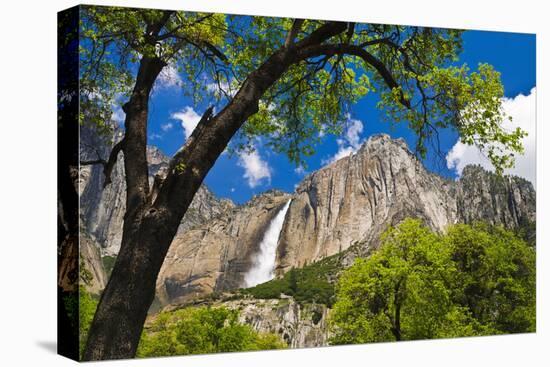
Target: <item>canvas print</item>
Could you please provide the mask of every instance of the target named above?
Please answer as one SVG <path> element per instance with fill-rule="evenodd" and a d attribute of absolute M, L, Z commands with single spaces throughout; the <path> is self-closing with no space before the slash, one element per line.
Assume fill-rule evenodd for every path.
<path fill-rule="evenodd" d="M 536 320 L 535 35 L 415 26 L 96 6 L 83 5 L 59 13 L 58 101 L 59 161 L 58 325 L 60 354 L 78 360 L 101 360 L 312 347 L 535 332 Z"/>

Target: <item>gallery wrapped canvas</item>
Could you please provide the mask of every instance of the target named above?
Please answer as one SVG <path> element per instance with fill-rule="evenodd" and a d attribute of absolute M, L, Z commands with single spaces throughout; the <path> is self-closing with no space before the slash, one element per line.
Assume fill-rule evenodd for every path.
<path fill-rule="evenodd" d="M 98 360 L 262 350 L 535 332 L 536 179 L 535 172 L 535 35 L 395 25 L 81 5 L 58 14 L 58 353 L 76 360 Z"/>

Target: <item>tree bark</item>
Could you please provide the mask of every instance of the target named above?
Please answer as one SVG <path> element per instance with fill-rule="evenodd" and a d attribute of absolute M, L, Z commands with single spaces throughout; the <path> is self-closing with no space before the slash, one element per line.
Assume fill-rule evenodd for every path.
<path fill-rule="evenodd" d="M 404 279 L 400 279 L 395 286 L 394 293 L 394 308 L 395 306 L 394 315 L 394 324 L 392 330 L 395 337 L 396 341 L 402 341 L 401 328 L 401 319 L 400 321 L 401 312 L 402 298 L 400 293 L 403 280 Z"/>
<path fill-rule="evenodd" d="M 130 99 L 123 107 L 126 114 L 124 143 L 123 147 L 127 193 L 121 248 L 108 283 L 102 295 L 88 335 L 88 339 L 83 359 L 88 360 L 128 358 L 135 355 L 144 321 L 149 307 L 154 297 L 156 274 L 150 272 L 152 265 L 150 261 L 155 257 L 151 252 L 155 251 L 154 243 L 147 237 L 138 240 L 144 213 L 149 205 L 148 200 L 149 189 L 147 160 L 146 155 L 148 103 L 151 89 L 159 73 L 166 64 L 161 59 L 144 56 L 141 60 L 134 89 Z"/>
<path fill-rule="evenodd" d="M 135 355 L 148 309 L 154 299 L 156 280 L 164 259 L 181 221 L 204 178 L 226 147 L 232 137 L 249 117 L 258 111 L 258 104 L 261 97 L 283 74 L 291 65 L 304 58 L 300 50 L 322 42 L 346 30 L 346 23 L 332 22 L 324 25 L 299 42 L 288 48 L 284 47 L 274 53 L 257 69 L 250 74 L 230 103 L 215 117 L 204 116 L 184 146 L 172 159 L 167 175 L 159 187 L 154 202 L 150 203 L 146 156 L 147 101 L 151 85 L 161 68 L 155 67 L 153 60 L 142 60 L 132 98 L 125 107 L 126 114 L 126 129 L 124 154 L 127 188 L 127 204 L 121 248 L 113 272 L 101 299 L 89 333 L 84 359 L 89 360 L 131 358 Z"/>
<path fill-rule="evenodd" d="M 400 310 L 401 306 L 398 302 L 395 306 L 395 324 L 393 330 L 394 335 L 396 339 L 396 341 L 401 341 L 401 333 L 400 314 Z"/>

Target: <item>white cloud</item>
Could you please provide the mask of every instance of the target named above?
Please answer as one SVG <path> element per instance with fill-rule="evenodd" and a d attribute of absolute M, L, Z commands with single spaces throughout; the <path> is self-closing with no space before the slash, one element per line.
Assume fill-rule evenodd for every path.
<path fill-rule="evenodd" d="M 360 148 L 361 144 L 361 134 L 363 131 L 363 124 L 360 120 L 352 119 L 348 114 L 346 125 L 347 123 L 346 129 L 344 133 L 342 138 L 336 140 L 338 147 L 337 153 L 333 156 L 327 159 L 322 160 L 323 165 L 329 164 L 355 153 Z"/>
<path fill-rule="evenodd" d="M 348 142 L 353 148 L 358 149 L 360 146 L 360 134 L 362 133 L 363 129 L 363 125 L 361 121 L 359 120 L 353 119 L 349 119 L 349 124 L 346 131 L 345 136 Z"/>
<path fill-rule="evenodd" d="M 197 125 L 201 118 L 201 117 L 191 106 L 186 106 L 183 110 L 173 113 L 171 116 L 172 119 L 179 120 L 183 129 L 184 129 L 184 134 L 186 139 L 190 137 L 193 131 Z"/>
<path fill-rule="evenodd" d="M 179 74 L 176 65 L 170 64 L 163 68 L 157 79 L 156 83 L 158 87 L 163 88 L 169 88 L 178 87 L 182 86 L 183 82 Z"/>
<path fill-rule="evenodd" d="M 243 152 L 239 153 L 239 158 L 238 165 L 243 168 L 244 168 L 245 172 L 243 176 L 248 182 L 249 187 L 253 188 L 259 185 L 264 179 L 270 182 L 271 180 L 271 169 L 268 163 L 261 158 L 257 150 L 250 152 Z"/>
<path fill-rule="evenodd" d="M 356 152 L 356 151 L 357 150 L 350 146 L 345 147 L 340 144 L 339 145 L 339 149 L 335 155 L 330 158 L 326 160 L 323 160 L 323 164 L 329 164 L 339 160 L 345 157 L 347 157 Z"/>
<path fill-rule="evenodd" d="M 173 124 L 171 122 L 167 122 L 169 123 L 162 124 L 160 127 L 163 132 L 166 132 L 172 129 L 173 128 Z"/>
<path fill-rule="evenodd" d="M 536 185 L 536 88 L 533 88 L 527 96 L 520 94 L 513 98 L 504 98 L 503 105 L 504 110 L 513 120 L 504 122 L 504 127 L 510 131 L 518 126 L 529 134 L 523 140 L 524 154 L 520 156 L 516 156 L 515 167 L 504 172 L 507 174 L 513 174 L 524 178 Z M 460 176 L 465 166 L 469 164 L 478 164 L 488 170 L 495 170 L 486 156 L 482 154 L 477 147 L 467 145 L 457 141 L 446 157 L 448 168 L 456 172 Z"/>

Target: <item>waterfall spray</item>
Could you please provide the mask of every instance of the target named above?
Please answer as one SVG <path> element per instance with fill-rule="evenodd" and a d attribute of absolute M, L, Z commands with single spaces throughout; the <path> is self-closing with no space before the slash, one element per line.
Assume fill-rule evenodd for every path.
<path fill-rule="evenodd" d="M 278 242 L 286 214 L 290 205 L 291 201 L 290 199 L 272 220 L 265 233 L 259 247 L 260 249 L 258 254 L 254 257 L 252 267 L 245 276 L 244 282 L 246 287 L 251 287 L 268 281 L 274 278 L 274 273 L 276 257 L 276 251 Z"/>

